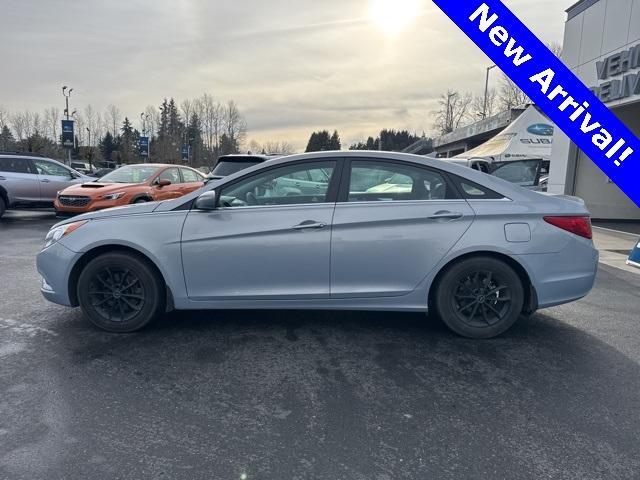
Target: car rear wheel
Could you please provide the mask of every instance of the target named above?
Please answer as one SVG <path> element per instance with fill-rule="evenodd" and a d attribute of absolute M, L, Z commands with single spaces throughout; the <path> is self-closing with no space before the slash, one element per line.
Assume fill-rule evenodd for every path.
<path fill-rule="evenodd" d="M 144 198 L 141 198 L 137 199 L 133 202 L 134 204 L 147 203 L 148 201 L 148 200 Z"/>
<path fill-rule="evenodd" d="M 164 310 L 165 297 L 163 283 L 152 267 L 143 260 L 133 255 L 125 253 L 111 253 L 98 256 L 89 262 L 80 274 L 77 289 L 80 306 L 91 323 L 106 331 L 122 333 L 139 330 L 157 318 Z"/>
<path fill-rule="evenodd" d="M 448 269 L 438 284 L 435 296 L 435 307 L 438 315 L 450 329 L 462 336 L 470 338 L 492 338 L 506 331 L 515 323 L 523 309 L 524 293 L 522 282 L 516 272 L 506 262 L 490 257 L 474 257 L 460 261 Z"/>

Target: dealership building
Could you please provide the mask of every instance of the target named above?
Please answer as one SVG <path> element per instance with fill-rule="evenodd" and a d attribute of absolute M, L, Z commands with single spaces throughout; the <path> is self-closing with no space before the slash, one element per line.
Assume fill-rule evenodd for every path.
<path fill-rule="evenodd" d="M 640 137 L 640 0 L 582 0 L 568 9 L 563 48 L 563 61 L 636 135 Z M 549 180 L 549 191 L 553 193 L 564 193 L 584 198 L 594 218 L 605 219 L 640 219 L 640 209 L 585 156 L 560 130 L 556 128 L 554 137 Z"/>

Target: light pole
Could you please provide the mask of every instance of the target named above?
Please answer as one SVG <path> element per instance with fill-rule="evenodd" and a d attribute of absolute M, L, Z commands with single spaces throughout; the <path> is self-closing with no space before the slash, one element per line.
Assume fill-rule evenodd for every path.
<path fill-rule="evenodd" d="M 73 88 L 68 88 L 66 85 L 62 87 L 62 93 L 65 98 L 65 108 L 64 112 L 66 117 L 67 122 L 70 118 L 69 111 L 69 99 L 73 90 Z M 68 149 L 68 163 L 70 166 L 71 162 L 71 149 Z"/>
<path fill-rule="evenodd" d="M 88 139 L 89 153 L 88 151 L 89 163 L 90 171 L 94 170 L 93 169 L 92 162 L 92 152 L 91 135 L 91 131 L 89 127 L 85 127 L 88 134 Z"/>
<path fill-rule="evenodd" d="M 482 115 L 484 120 L 487 116 L 488 93 L 489 79 L 489 74 L 492 69 L 496 67 L 496 65 L 494 64 L 486 68 L 485 92 L 484 95 L 483 111 Z"/>

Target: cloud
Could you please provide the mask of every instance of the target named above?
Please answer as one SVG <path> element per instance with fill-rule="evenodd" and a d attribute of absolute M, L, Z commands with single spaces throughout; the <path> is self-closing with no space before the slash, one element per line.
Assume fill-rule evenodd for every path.
<path fill-rule="evenodd" d="M 246 115 L 250 139 L 289 141 L 302 148 L 312 128 L 338 129 L 344 138 L 355 139 L 375 134 L 380 128 L 406 128 L 420 132 L 431 129 L 430 109 L 435 108 L 438 96 L 448 88 L 481 92 L 488 60 L 429 0 L 424 0 L 424 12 L 402 35 L 389 40 L 367 20 L 368 1 L 273 1 L 142 0 L 112 1 L 32 0 L 28 2 L 12 2 L 4 8 L 0 47 L 3 74 L 0 78 L 0 105 L 12 110 L 25 109 L 40 110 L 63 102 L 59 87 L 64 83 L 74 86 L 74 109 L 89 104 L 100 110 L 113 103 L 133 119 L 148 105 L 158 105 L 164 97 L 193 98 L 207 91 L 222 101 L 233 97 Z M 511 0 L 506 3 L 545 41 L 561 41 L 565 16 L 563 12 L 572 0 Z"/>

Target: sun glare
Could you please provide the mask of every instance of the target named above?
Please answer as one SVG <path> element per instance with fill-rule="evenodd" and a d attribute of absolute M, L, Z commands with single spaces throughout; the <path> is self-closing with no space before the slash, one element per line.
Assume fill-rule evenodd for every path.
<path fill-rule="evenodd" d="M 421 12 L 421 0 L 371 0 L 370 11 L 370 19 L 382 30 L 384 34 L 390 37 L 395 37 L 407 29 L 413 21 L 415 21 Z"/>

